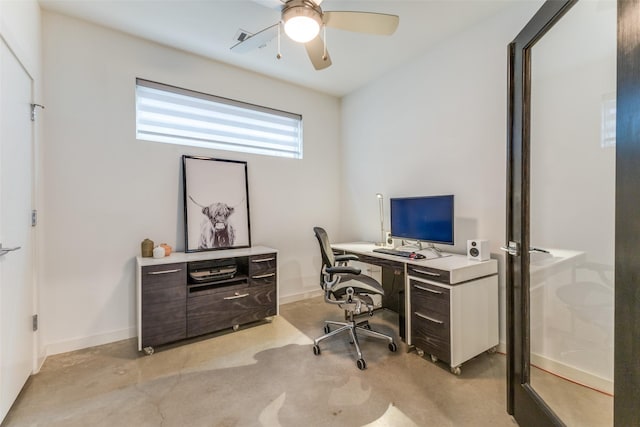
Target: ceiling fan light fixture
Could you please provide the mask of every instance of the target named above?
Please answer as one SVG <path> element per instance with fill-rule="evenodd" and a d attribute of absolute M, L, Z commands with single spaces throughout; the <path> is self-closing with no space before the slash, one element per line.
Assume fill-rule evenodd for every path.
<path fill-rule="evenodd" d="M 312 7 L 302 4 L 303 5 L 286 8 L 283 13 L 284 30 L 288 37 L 297 42 L 306 43 L 314 39 L 319 33 L 322 23 L 321 14 Z"/>

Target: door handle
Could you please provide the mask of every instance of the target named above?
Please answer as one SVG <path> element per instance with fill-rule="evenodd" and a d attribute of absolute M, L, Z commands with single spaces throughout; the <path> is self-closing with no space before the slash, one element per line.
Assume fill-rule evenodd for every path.
<path fill-rule="evenodd" d="M 519 256 L 519 245 L 518 243 L 513 241 L 509 241 L 508 246 L 502 246 L 499 248 L 503 251 L 507 252 L 509 255 L 514 256 Z"/>
<path fill-rule="evenodd" d="M 20 246 L 11 248 L 4 248 L 3 249 L 2 244 L 0 244 L 0 256 L 3 256 L 9 253 L 10 252 L 18 250 L 22 248 Z"/>
<path fill-rule="evenodd" d="M 529 253 L 542 253 L 549 254 L 551 253 L 547 250 L 541 248 L 531 247 L 530 246 Z"/>

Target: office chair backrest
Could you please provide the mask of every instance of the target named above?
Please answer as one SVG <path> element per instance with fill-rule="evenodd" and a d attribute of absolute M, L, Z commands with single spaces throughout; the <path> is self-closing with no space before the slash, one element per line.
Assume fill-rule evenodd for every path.
<path fill-rule="evenodd" d="M 330 244 L 328 236 L 326 232 L 323 228 L 319 227 L 314 227 L 313 229 L 316 237 L 319 243 L 322 257 L 323 261 L 323 266 L 330 267 L 335 266 L 335 258 L 332 250 Z"/>

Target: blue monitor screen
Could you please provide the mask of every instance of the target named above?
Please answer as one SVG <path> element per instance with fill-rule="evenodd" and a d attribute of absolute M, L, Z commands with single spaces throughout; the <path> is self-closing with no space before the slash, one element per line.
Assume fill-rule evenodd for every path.
<path fill-rule="evenodd" d="M 390 198 L 391 224 L 391 233 L 393 237 L 428 242 L 454 245 L 454 195 L 449 195 L 440 196 L 399 198 Z"/>

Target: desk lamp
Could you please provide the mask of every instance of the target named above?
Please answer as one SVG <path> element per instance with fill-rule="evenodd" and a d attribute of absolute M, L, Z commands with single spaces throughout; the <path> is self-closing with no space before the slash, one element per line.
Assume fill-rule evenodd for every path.
<path fill-rule="evenodd" d="M 380 193 L 376 193 L 376 197 L 378 198 L 379 204 L 379 209 L 380 229 L 381 237 L 380 242 L 376 243 L 376 246 L 384 246 L 385 244 L 384 222 L 383 207 L 383 195 Z"/>

